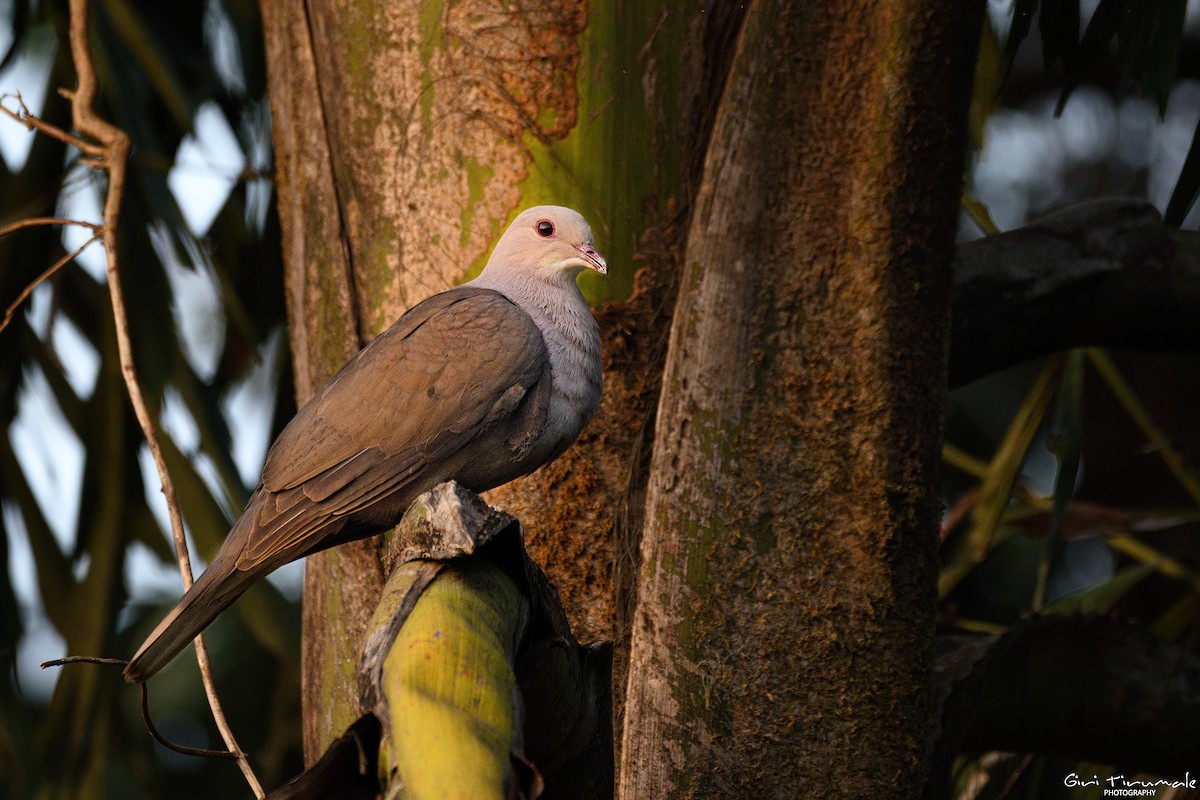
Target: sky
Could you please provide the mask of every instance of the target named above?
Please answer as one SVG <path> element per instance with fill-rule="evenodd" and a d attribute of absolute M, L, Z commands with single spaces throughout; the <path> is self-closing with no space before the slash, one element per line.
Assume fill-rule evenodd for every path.
<path fill-rule="evenodd" d="M 1057 94 L 1033 97 L 1023 107 L 1001 109 L 988 120 L 983 148 L 974 161 L 967 190 L 988 207 L 1000 230 L 1016 227 L 1041 212 L 1075 200 L 1081 171 L 1102 175 L 1084 187 L 1089 194 L 1144 194 L 1161 209 L 1165 207 L 1200 117 L 1200 82 L 1184 81 L 1175 86 L 1163 118 L 1150 100 L 1114 97 L 1087 85 L 1076 91 L 1060 116 L 1053 114 Z M 7 431 L 55 535 L 68 550 L 76 519 L 83 449 L 54 404 L 44 376 L 31 371 L 21 387 L 20 414 Z M 246 164 L 233 132 L 216 105 L 201 109 L 192 135 L 183 140 L 168 182 L 193 233 L 203 237 Z M 221 351 L 222 308 L 211 269 L 183 267 L 165 246 L 161 249 L 178 304 L 174 311 L 189 360 L 201 378 L 212 375 Z M 275 375 L 283 343 L 280 331 L 265 345 L 258 368 L 225 399 L 238 469 L 247 485 L 255 485 L 266 450 Z M 5 524 L 14 535 L 10 565 L 13 581 L 26 613 L 27 632 L 18 658 L 22 690 L 38 697 L 50 694 L 57 672 L 37 670 L 38 662 L 63 655 L 63 642 L 42 614 L 30 555 L 19 514 L 4 506 Z M 77 392 L 89 394 L 98 368 L 96 352 L 63 315 L 50 316 L 49 286 L 36 290 L 29 305 L 33 328 L 51 339 Z M 175 566 L 162 564 L 146 547 L 136 544 L 127 563 L 133 601 L 158 601 L 179 595 L 180 581 Z M 53 45 L 49 39 L 37 44 L 0 75 L 0 93 L 20 92 L 35 115 L 43 105 L 42 89 Z M 60 215 L 100 222 L 98 191 L 89 170 L 80 167 L 61 198 Z M 24 162 L 33 136 L 17 123 L 0 119 L 0 155 L 12 169 Z M 195 448 L 198 436 L 181 400 L 168 395 L 163 423 L 185 452 Z M 231 62 L 236 51 L 222 32 L 222 20 L 211 15 L 206 24 L 215 61 L 229 65 L 227 80 L 236 82 L 239 71 Z M 166 512 L 153 466 L 144 447 L 141 458 L 148 498 L 167 537 Z M 298 596 L 303 568 L 298 563 L 276 573 L 271 579 L 290 596 Z M 97 243 L 78 259 L 96 281 L 104 283 L 103 251 Z M 989 9 L 999 33 L 1004 35 L 1012 0 L 990 0 Z M 63 233 L 64 247 L 74 249 L 89 234 L 69 226 Z M 1200 0 L 1188 3 L 1188 23 L 1193 35 L 1200 24 Z M 964 217 L 960 239 L 974 238 L 981 233 Z M 1032 458 L 1028 468 L 1044 474 L 1048 459 Z M 1041 58 L 1033 34 L 1023 57 Z M 0 52 L 7 46 L 12 34 L 0 23 Z M 202 455 L 196 459 L 201 475 L 213 473 Z M 1084 3 L 1085 18 L 1094 8 L 1095 0 Z M 1198 213 L 1194 210 L 1187 226 L 1196 227 Z M 192 553 L 197 574 L 203 563 Z M 1041 484 L 1047 475 L 1029 476 Z"/>

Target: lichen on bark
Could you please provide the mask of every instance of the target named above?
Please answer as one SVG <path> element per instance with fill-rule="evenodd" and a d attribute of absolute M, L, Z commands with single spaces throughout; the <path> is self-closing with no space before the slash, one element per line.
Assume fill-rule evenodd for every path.
<path fill-rule="evenodd" d="M 767 1 L 751 4 L 711 142 L 690 233 L 660 400 L 646 509 L 638 606 L 634 617 L 619 786 L 622 797 L 754 796 L 792 797 L 813 792 L 851 796 L 917 796 L 923 777 L 935 558 L 936 483 L 949 307 L 949 275 L 966 107 L 979 8 L 866 1 L 796 4 Z M 848 760 L 844 753 L 863 741 L 872 745 Z"/>

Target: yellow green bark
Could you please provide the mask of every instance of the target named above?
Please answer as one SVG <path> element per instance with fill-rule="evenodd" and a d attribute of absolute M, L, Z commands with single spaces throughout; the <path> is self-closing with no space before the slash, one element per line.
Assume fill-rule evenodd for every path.
<path fill-rule="evenodd" d="M 485 558 L 467 558 L 443 569 L 424 591 L 401 627 L 384 661 L 382 693 L 386 699 L 389 722 L 380 767 L 395 790 L 387 792 L 389 797 L 478 800 L 507 798 L 512 748 L 519 739 L 518 701 L 512 664 L 521 622 L 521 593 L 512 578 Z M 394 577 L 403 580 L 407 573 L 399 570 Z"/>

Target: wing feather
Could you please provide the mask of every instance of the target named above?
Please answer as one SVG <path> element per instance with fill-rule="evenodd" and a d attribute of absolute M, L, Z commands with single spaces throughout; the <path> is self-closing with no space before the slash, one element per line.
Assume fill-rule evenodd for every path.
<path fill-rule="evenodd" d="M 514 413 L 526 393 L 549 380 L 548 356 L 540 332 L 527 314 L 497 291 L 461 286 L 418 305 L 363 350 L 299 411 L 270 449 L 259 491 L 275 495 L 261 504 L 237 565 L 246 570 L 289 551 L 296 557 L 316 547 L 304 544 L 335 518 L 346 518 L 405 486 L 466 447 L 482 433 Z"/>

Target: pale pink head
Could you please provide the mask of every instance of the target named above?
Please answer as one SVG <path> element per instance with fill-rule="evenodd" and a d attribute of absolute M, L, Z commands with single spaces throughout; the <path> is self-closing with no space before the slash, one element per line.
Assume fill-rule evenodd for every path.
<path fill-rule="evenodd" d="M 607 274 L 607 266 L 603 257 L 595 250 L 592 232 L 586 220 L 574 210 L 560 206 L 538 206 L 526 210 L 517 216 L 499 240 L 485 268 L 485 273 L 498 270 L 527 272 L 550 277 L 565 275 L 572 277 L 585 269 L 592 269 L 602 274 Z"/>

